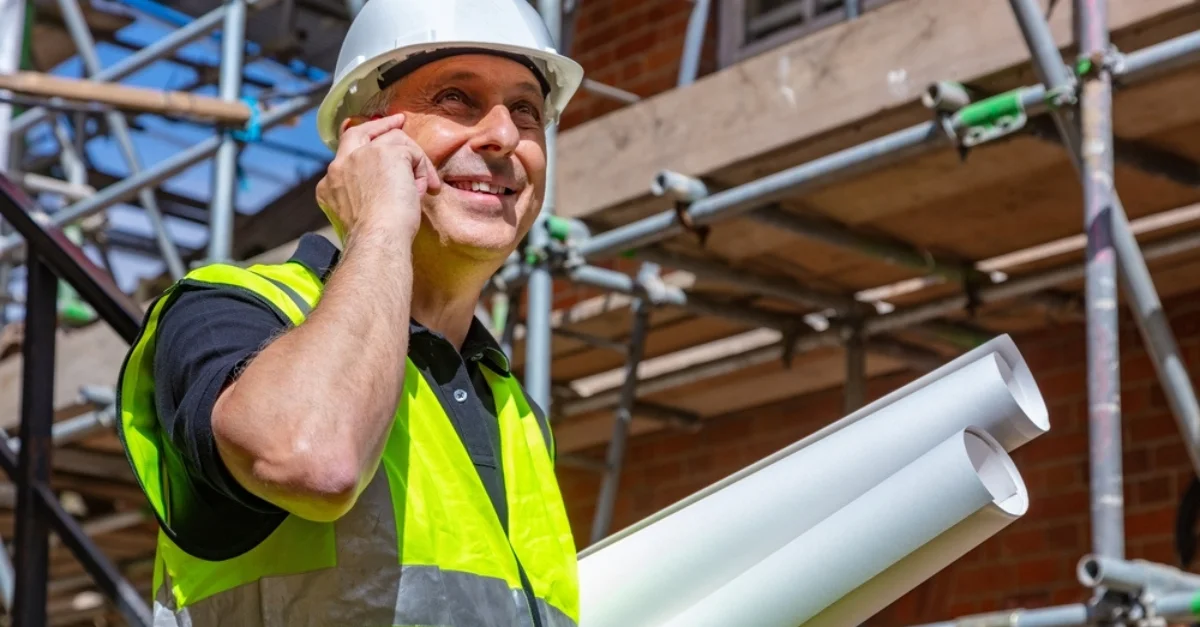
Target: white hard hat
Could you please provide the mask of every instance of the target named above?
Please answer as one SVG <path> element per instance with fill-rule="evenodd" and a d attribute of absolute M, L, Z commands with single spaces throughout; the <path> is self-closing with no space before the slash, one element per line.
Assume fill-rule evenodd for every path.
<path fill-rule="evenodd" d="M 578 63 L 558 53 L 543 20 L 527 0 L 368 0 L 349 27 L 338 57 L 331 89 L 317 111 L 317 126 L 321 139 L 331 149 L 336 150 L 339 127 L 345 118 L 359 111 L 368 99 L 380 91 L 380 83 L 390 73 L 405 72 L 410 64 L 418 64 L 456 53 L 483 52 L 514 58 L 531 67 L 547 92 L 546 124 L 554 124 L 582 82 L 584 70 Z"/>

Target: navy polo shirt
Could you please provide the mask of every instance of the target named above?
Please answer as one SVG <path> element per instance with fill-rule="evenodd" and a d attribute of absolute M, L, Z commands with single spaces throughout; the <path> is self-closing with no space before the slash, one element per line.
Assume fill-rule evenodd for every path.
<path fill-rule="evenodd" d="M 218 453 L 211 426 L 212 409 L 221 390 L 240 373 L 256 354 L 289 326 L 288 321 L 253 296 L 233 289 L 183 290 L 160 321 L 154 359 L 156 409 L 168 442 L 164 443 L 172 481 L 169 509 L 173 528 L 181 539 L 225 558 L 235 556 L 257 545 L 281 523 L 288 513 L 249 492 L 233 479 Z M 486 328 L 476 318 L 461 349 L 414 320 L 396 322 L 410 325 L 409 357 L 439 397 L 474 464 L 503 525 L 508 527 L 496 407 L 482 368 L 508 375 L 510 362 Z M 340 251 L 328 240 L 314 233 L 303 236 L 292 258 L 326 280 L 336 266 Z M 531 402 L 548 442 L 549 428 L 541 409 Z"/>

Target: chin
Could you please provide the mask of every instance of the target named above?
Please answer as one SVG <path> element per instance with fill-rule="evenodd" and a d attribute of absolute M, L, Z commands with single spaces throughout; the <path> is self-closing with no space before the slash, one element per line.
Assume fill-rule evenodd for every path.
<path fill-rule="evenodd" d="M 457 228 L 444 233 L 442 239 L 445 244 L 467 256 L 481 260 L 507 257 L 517 245 L 517 230 L 507 223 L 496 225 L 473 225 L 469 228 Z"/>

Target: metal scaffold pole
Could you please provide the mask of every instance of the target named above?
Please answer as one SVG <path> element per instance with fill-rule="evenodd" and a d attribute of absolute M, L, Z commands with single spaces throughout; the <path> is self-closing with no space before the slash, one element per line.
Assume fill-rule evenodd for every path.
<path fill-rule="evenodd" d="M 603 477 L 591 532 L 591 543 L 598 542 L 607 536 L 612 522 L 614 508 L 617 497 L 625 451 L 636 400 L 639 367 L 644 353 L 644 346 L 649 327 L 649 317 L 653 305 L 647 296 L 635 297 L 632 306 L 634 319 L 630 336 L 624 374 L 615 415 L 612 437 L 608 446 Z M 646 263 L 642 267 L 639 277 L 640 282 L 648 283 L 658 279 L 658 265 Z"/>
<path fill-rule="evenodd" d="M 843 414 L 848 415 L 862 407 L 865 403 L 867 374 L 866 370 L 867 348 L 861 323 L 851 325 L 845 341 L 846 379 L 843 389 Z"/>
<path fill-rule="evenodd" d="M 1080 43 L 1080 73 L 1082 80 L 1080 111 L 1082 132 L 1083 182 L 1087 251 L 1086 290 L 1090 464 L 1092 532 L 1094 552 L 1106 557 L 1121 558 L 1124 554 L 1124 527 L 1122 473 L 1122 441 L 1120 393 L 1117 260 L 1112 241 L 1114 192 L 1111 76 L 1106 61 L 1109 46 L 1107 0 L 1075 0 L 1077 39 Z"/>
<path fill-rule="evenodd" d="M 58 282 L 52 271 L 41 258 L 32 255 L 27 264 L 26 332 L 24 337 L 20 435 L 23 444 L 18 457 L 17 476 L 12 477 L 17 486 L 17 502 L 15 522 L 15 590 L 12 614 L 15 626 L 46 625 L 46 610 L 49 560 L 49 522 L 46 509 L 39 501 L 38 486 L 49 484 L 52 443 L 51 436 L 54 410 L 53 387 L 55 364 L 56 303 Z"/>
<path fill-rule="evenodd" d="M 214 160 L 213 183 L 213 194 L 211 202 L 208 256 L 210 263 L 228 262 L 232 259 L 233 222 L 236 210 L 236 189 L 235 182 L 239 145 L 229 130 L 222 130 L 223 135 Z M 219 95 L 224 101 L 237 102 L 240 98 L 242 78 L 246 8 L 246 0 L 226 0 L 226 11 L 222 33 Z"/>
<path fill-rule="evenodd" d="M 545 221 L 555 214 L 557 163 L 557 122 L 546 129 L 545 139 L 547 164 L 544 200 L 539 217 L 528 237 L 529 248 L 537 257 L 531 269 L 526 290 L 528 300 L 525 329 L 525 379 L 524 384 L 531 401 L 540 406 L 548 416 L 551 409 L 551 316 L 553 305 L 553 277 L 542 255 L 549 242 L 550 237 Z M 538 8 L 554 42 L 561 41 L 561 0 L 539 0 Z"/>
<path fill-rule="evenodd" d="M 710 0 L 694 0 L 693 7 L 689 19 L 677 82 L 678 86 L 684 86 L 692 84 L 696 79 L 699 72 L 699 68 L 710 11 Z"/>
<path fill-rule="evenodd" d="M 0 74 L 9 74 L 20 70 L 23 49 L 26 44 L 24 32 L 26 20 L 26 0 L 0 0 Z M 5 102 L 0 102 L 0 173 L 9 173 L 11 165 L 17 163 L 16 157 L 20 152 L 22 136 L 11 132 L 17 122 L 13 117 L 13 106 Z M 0 330 L 9 322 L 5 297 L 9 288 L 12 264 L 0 258 Z M 0 219 L 0 239 L 11 231 L 8 224 Z M 6 588 L 7 599 L 11 600 L 11 590 Z M 6 91 L 0 91 L 0 96 L 11 95 Z"/>
<path fill-rule="evenodd" d="M 637 370 L 641 360 L 647 327 L 647 320 L 651 306 L 645 298 L 636 298 L 634 305 L 635 320 L 630 340 L 630 346 L 625 369 L 625 379 L 622 385 L 614 423 L 613 433 L 607 449 L 604 473 L 591 532 L 591 541 L 595 543 L 606 537 L 611 526 L 620 480 L 629 431 L 633 416 L 633 409 L 636 398 Z"/>

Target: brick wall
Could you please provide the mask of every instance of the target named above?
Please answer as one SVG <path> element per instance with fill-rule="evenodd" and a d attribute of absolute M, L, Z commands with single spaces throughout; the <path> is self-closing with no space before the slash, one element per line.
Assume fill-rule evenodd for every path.
<path fill-rule="evenodd" d="M 1074 574 L 1077 561 L 1090 548 L 1086 414 L 1085 347 L 1083 326 L 1070 326 L 1016 337 L 1044 393 L 1051 413 L 1052 431 L 1012 455 L 1031 492 L 1031 508 L 1026 516 L 885 610 L 872 624 L 897 627 L 1003 608 L 1034 607 L 1083 601 L 1086 597 Z M 631 441 L 613 521 L 616 529 L 627 525 L 808 434 L 840 416 L 840 390 L 833 389 L 712 420 L 701 433 L 690 435 L 661 432 Z M 1175 509 L 1191 475 L 1186 453 L 1135 328 L 1127 315 L 1122 318 L 1122 386 L 1127 556 L 1175 564 L 1173 533 Z M 565 469 L 561 472 L 564 492 L 581 546 L 587 542 L 599 481 L 594 473 Z M 1200 300 L 1194 295 L 1168 302 L 1167 307 L 1185 359 L 1196 381 L 1200 362 Z M 893 376 L 870 382 L 869 394 L 874 398 L 906 383 L 910 378 Z"/>
<path fill-rule="evenodd" d="M 692 8 L 691 0 L 582 0 L 570 55 L 584 67 L 587 78 L 632 92 L 644 98 L 673 88 L 676 84 L 687 24 Z M 584 91 L 573 100 L 564 117 L 562 127 L 566 129 L 624 106 L 621 102 Z M 711 3 L 713 8 L 700 69 L 701 75 L 712 71 L 715 63 L 716 19 L 716 3 Z"/>

